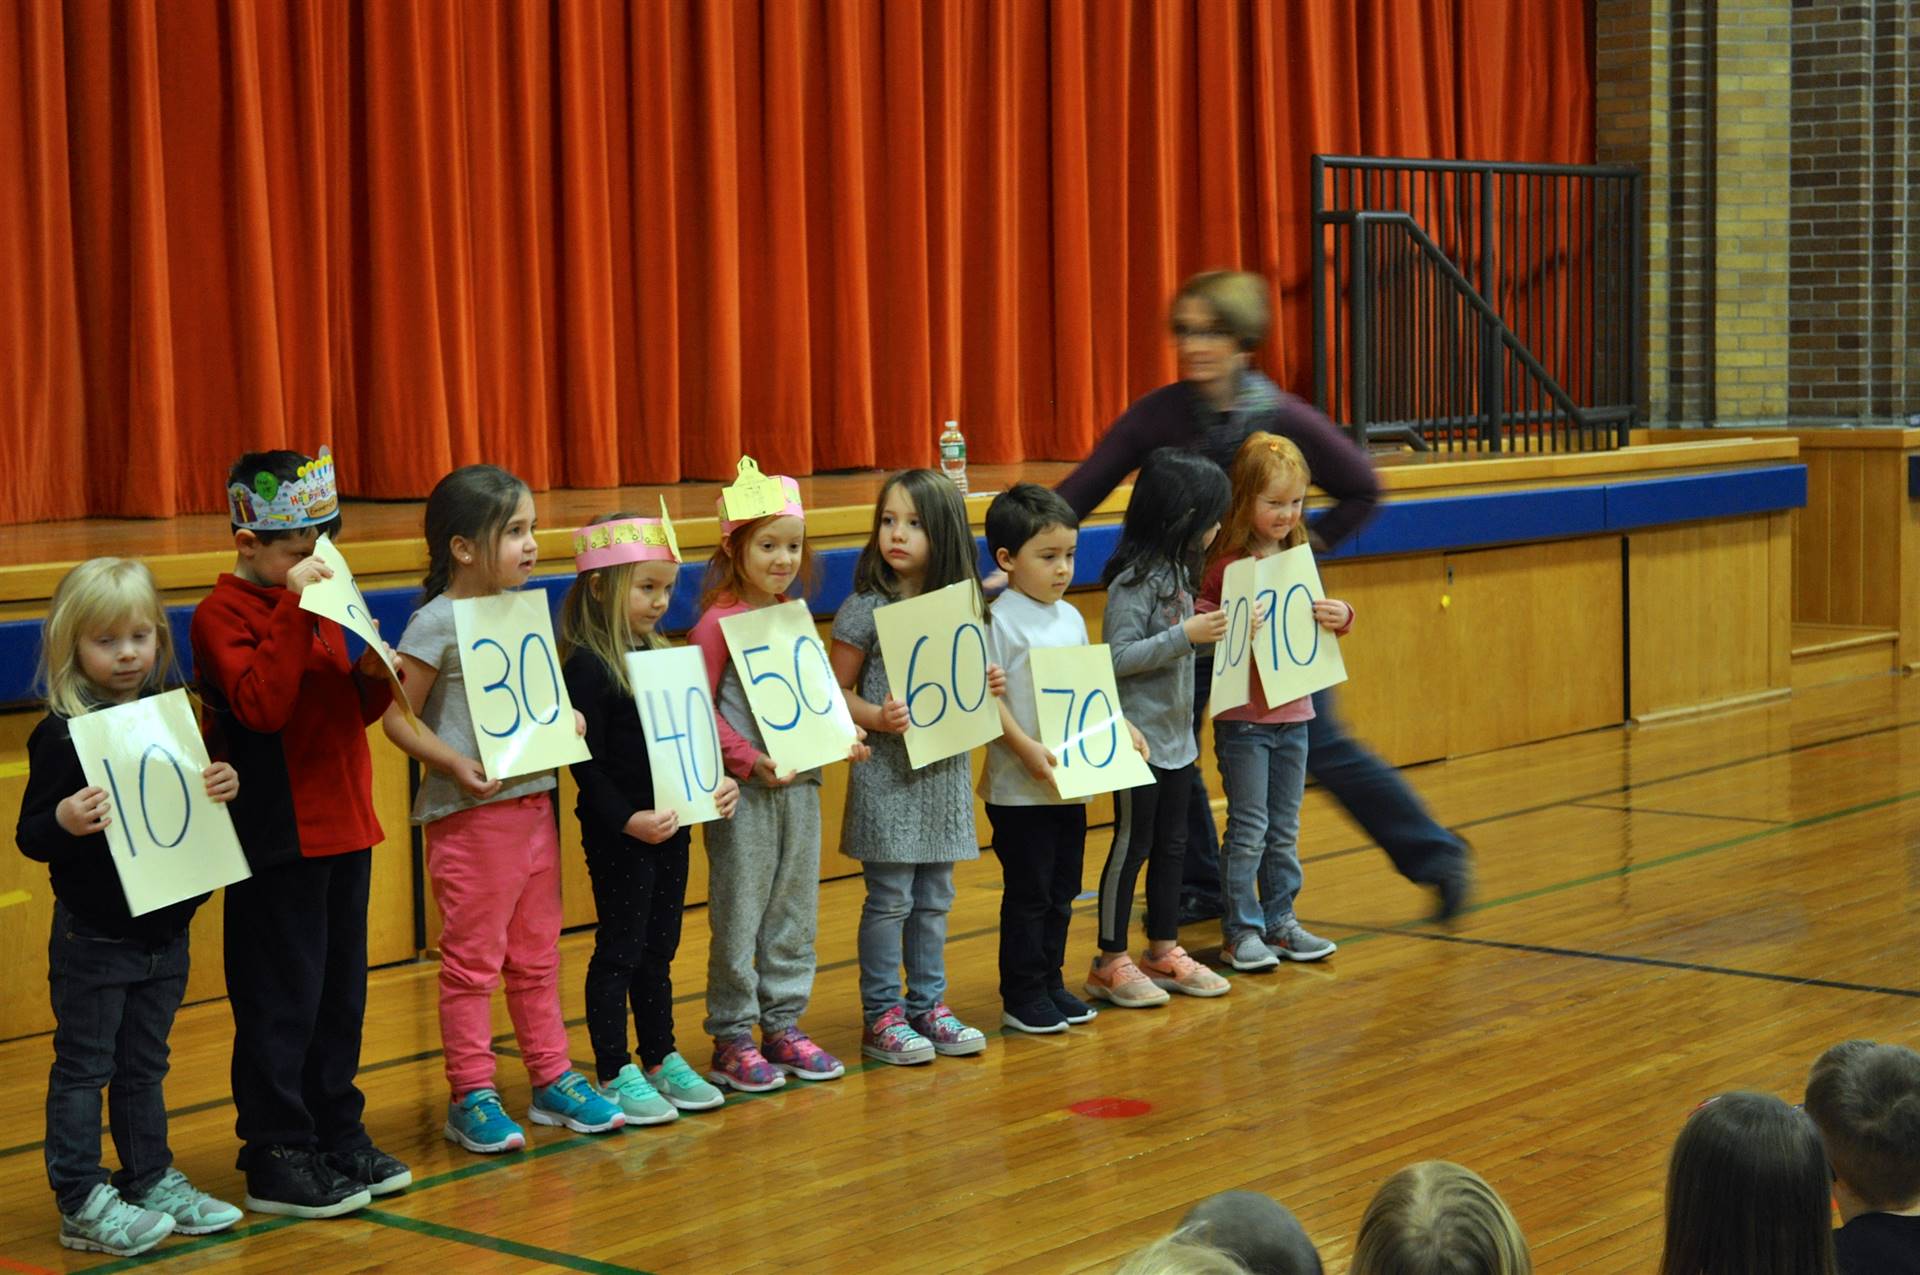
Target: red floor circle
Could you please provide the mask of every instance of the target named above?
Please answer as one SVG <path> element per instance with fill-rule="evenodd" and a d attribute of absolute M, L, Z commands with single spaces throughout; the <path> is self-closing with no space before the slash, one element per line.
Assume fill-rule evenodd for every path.
<path fill-rule="evenodd" d="M 1072 1113 L 1090 1118 L 1107 1119 L 1133 1118 L 1150 1112 L 1153 1105 L 1143 1100 L 1115 1097 L 1101 1097 L 1074 1103 L 1068 1108 Z"/>

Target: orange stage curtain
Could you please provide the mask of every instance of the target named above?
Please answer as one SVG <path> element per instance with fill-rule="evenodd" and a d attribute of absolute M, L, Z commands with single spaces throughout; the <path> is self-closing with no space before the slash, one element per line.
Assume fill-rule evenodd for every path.
<path fill-rule="evenodd" d="M 160 515 L 220 508 L 223 467 L 241 449 L 333 443 L 349 495 L 418 498 L 451 466 L 483 459 L 507 465 L 539 488 L 723 477 L 744 448 L 783 472 L 929 463 L 939 421 L 957 416 L 980 462 L 1077 457 L 1127 400 L 1173 375 L 1162 312 L 1171 289 L 1191 270 L 1233 263 L 1262 271 L 1282 287 L 1281 323 L 1261 362 L 1291 389 L 1308 388 L 1307 155 L 1317 151 L 1578 162 L 1591 160 L 1593 90 L 1586 0 L 385 0 L 0 0 L 0 523 L 95 514 Z"/>

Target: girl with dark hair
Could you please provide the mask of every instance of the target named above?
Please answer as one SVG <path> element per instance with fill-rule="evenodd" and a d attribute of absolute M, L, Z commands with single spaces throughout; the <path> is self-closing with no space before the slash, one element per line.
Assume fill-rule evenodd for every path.
<path fill-rule="evenodd" d="M 969 755 L 960 754 L 914 769 L 902 735 L 910 723 L 907 705 L 892 695 L 873 614 L 882 606 L 956 584 L 969 584 L 975 614 L 985 618 L 978 587 L 978 556 L 961 494 L 946 476 L 916 468 L 890 477 L 876 501 L 873 531 L 855 567 L 854 588 L 834 618 L 831 662 L 856 723 L 867 731 L 872 760 L 849 773 L 841 853 L 862 863 L 866 892 L 858 935 L 865 1056 L 897 1066 L 931 1061 L 936 1055 L 967 1055 L 985 1050 L 985 1035 L 957 1018 L 944 1002 L 946 923 L 954 896 L 953 863 L 978 858 Z M 997 696 L 1004 691 L 1004 675 L 989 663 L 985 673 L 988 689 Z"/>
<path fill-rule="evenodd" d="M 1659 1275 L 1835 1275 L 1828 1162 L 1817 1128 L 1807 1114 L 1770 1095 L 1736 1091 L 1710 1099 L 1691 1114 L 1674 1146 L 1668 1173 L 1665 1241 Z"/>
<path fill-rule="evenodd" d="M 617 1129 L 625 1122 L 620 1106 L 599 1094 L 571 1064 L 558 987 L 561 910 L 559 846 L 551 795 L 558 784 L 552 769 L 500 781 L 488 779 L 480 761 L 459 650 L 453 602 L 523 587 L 538 558 L 533 497 L 524 482 L 496 466 L 473 465 L 449 473 L 431 491 L 424 514 L 430 561 L 422 604 L 410 619 L 398 647 L 417 727 L 395 705 L 382 721 L 389 738 L 425 767 L 412 815 L 425 834 L 428 877 L 442 915 L 439 1015 L 451 1098 L 444 1136 L 473 1152 L 496 1153 L 524 1147 L 525 1132 L 507 1115 L 495 1086 L 491 993 L 503 980 L 520 1053 L 534 1088 L 529 1119 L 587 1134 Z"/>
<path fill-rule="evenodd" d="M 1111 651 L 1123 714 L 1145 737 L 1155 784 L 1115 792 L 1115 833 L 1099 887 L 1099 949 L 1085 982 L 1088 994 L 1122 1007 L 1145 1007 L 1168 1002 L 1170 990 L 1209 998 L 1229 991 L 1227 980 L 1193 960 L 1178 943 L 1179 907 L 1189 802 L 1198 752 L 1193 726 L 1195 647 L 1220 640 L 1228 623 L 1224 613 L 1194 614 L 1202 555 L 1213 540 L 1229 501 L 1228 478 L 1215 463 L 1189 452 L 1164 447 L 1150 455 L 1140 471 L 1116 547 L 1102 575 L 1107 591 L 1103 633 Z M 1141 865 L 1147 865 L 1147 946 L 1139 964 L 1127 955 L 1127 927 Z"/>

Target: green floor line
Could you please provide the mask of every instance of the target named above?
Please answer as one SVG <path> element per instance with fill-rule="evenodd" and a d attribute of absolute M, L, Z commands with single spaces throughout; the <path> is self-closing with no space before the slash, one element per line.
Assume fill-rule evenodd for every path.
<path fill-rule="evenodd" d="M 284 1229 L 299 1220 L 288 1217 L 272 1217 L 213 1235 L 191 1239 L 181 1243 L 166 1242 L 144 1254 L 84 1269 L 85 1275 L 105 1275 L 171 1260 L 240 1241 L 257 1235 Z"/>
<path fill-rule="evenodd" d="M 437 1223 L 372 1209 L 364 1209 L 353 1216 L 379 1225 L 540 1262 L 554 1266 L 601 1275 L 650 1275 L 641 1268 L 625 1266 L 473 1232 Z"/>

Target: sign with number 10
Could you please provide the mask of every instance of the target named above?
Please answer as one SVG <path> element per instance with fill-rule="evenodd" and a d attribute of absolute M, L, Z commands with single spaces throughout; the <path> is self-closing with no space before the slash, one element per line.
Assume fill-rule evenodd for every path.
<path fill-rule="evenodd" d="M 507 779 L 589 759 L 590 754 L 579 732 L 557 661 L 545 593 L 535 589 L 453 600 L 457 639 L 467 701 L 480 757 L 489 779 Z"/>
<path fill-rule="evenodd" d="M 998 703 L 988 692 L 987 676 L 991 661 L 976 585 L 963 581 L 933 592 L 882 606 L 873 615 L 892 696 L 905 704 L 910 717 L 904 741 L 914 769 L 969 751 L 1002 736 Z"/>
<path fill-rule="evenodd" d="M 1070 799 L 1151 784 L 1154 776 L 1135 748 L 1120 707 L 1108 644 L 1063 648 L 1035 648 L 1029 653 L 1041 743 L 1055 755 L 1053 778 L 1060 797 Z"/>
<path fill-rule="evenodd" d="M 759 725 L 769 755 L 781 770 L 798 772 L 847 758 L 858 736 L 841 689 L 805 601 L 795 600 L 723 618 L 720 622 L 737 673 Z"/>
<path fill-rule="evenodd" d="M 719 819 L 714 797 L 723 773 L 715 712 L 700 652 L 694 647 L 628 652 L 625 661 L 646 743 L 654 787 L 652 808 L 676 810 L 682 826 Z"/>
<path fill-rule="evenodd" d="M 112 822 L 104 832 L 132 916 L 137 916 L 248 878 L 251 874 L 226 807 L 206 796 L 204 772 L 210 761 L 184 690 L 176 690 L 72 718 L 68 726 L 88 783 L 108 791 Z"/>

